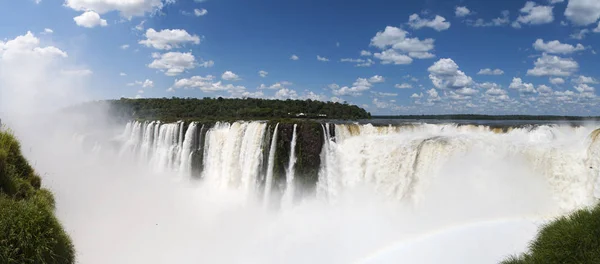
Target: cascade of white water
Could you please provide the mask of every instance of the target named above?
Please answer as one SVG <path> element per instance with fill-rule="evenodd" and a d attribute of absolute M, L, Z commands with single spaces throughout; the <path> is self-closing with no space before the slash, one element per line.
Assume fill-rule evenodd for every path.
<path fill-rule="evenodd" d="M 178 133 L 179 123 L 173 124 L 165 124 L 161 125 L 159 134 L 157 139 L 157 143 L 153 154 L 151 159 L 151 163 L 156 171 L 161 172 L 171 169 L 174 169 L 175 160 L 178 153 Z"/>
<path fill-rule="evenodd" d="M 206 133 L 203 177 L 207 180 L 208 183 L 218 188 L 235 188 L 247 193 L 254 190 L 258 180 L 260 163 L 262 160 L 262 148 L 264 133 L 266 129 L 266 124 L 259 122 L 236 122 L 232 124 L 226 123 L 218 123 Z"/>
<path fill-rule="evenodd" d="M 335 125 L 336 138 L 335 143 L 330 139 L 323 145 L 322 164 L 319 176 L 319 184 L 330 199 L 335 199 L 336 195 L 342 191 L 366 184 L 372 185 L 381 193 L 395 199 L 418 202 L 423 195 L 423 189 L 430 185 L 440 174 L 440 170 L 452 160 L 466 160 L 470 153 L 480 153 L 492 160 L 522 164 L 547 182 L 561 209 L 567 210 L 589 204 L 593 199 L 593 190 L 599 172 L 594 170 L 600 162 L 595 160 L 597 148 L 586 139 L 592 130 L 584 127 L 575 128 L 567 126 L 542 126 L 514 128 L 505 133 L 498 133 L 486 126 L 464 125 L 444 125 L 422 124 L 407 126 L 395 126 L 375 127 L 371 125 Z"/>
<path fill-rule="evenodd" d="M 191 158 L 192 150 L 195 138 L 195 134 L 197 130 L 197 123 L 195 122 L 190 123 L 186 132 L 185 137 L 183 141 L 180 153 L 180 157 L 179 170 L 180 174 L 186 176 L 191 176 L 191 170 L 192 169 Z"/>
<path fill-rule="evenodd" d="M 270 145 L 269 155 L 268 159 L 267 170 L 265 181 L 264 196 L 263 201 L 265 206 L 268 206 L 272 189 L 272 185 L 273 177 L 274 166 L 276 147 L 278 136 L 278 131 L 279 123 L 277 123 L 274 130 Z"/>
<path fill-rule="evenodd" d="M 295 151 L 297 138 L 297 124 L 294 124 L 293 130 L 293 134 L 291 143 L 289 159 L 288 167 L 286 173 L 286 189 L 283 198 L 282 202 L 283 206 L 288 207 L 288 208 L 293 205 L 293 201 L 295 192 L 295 186 L 294 182 L 295 172 L 295 165 L 297 160 Z"/>

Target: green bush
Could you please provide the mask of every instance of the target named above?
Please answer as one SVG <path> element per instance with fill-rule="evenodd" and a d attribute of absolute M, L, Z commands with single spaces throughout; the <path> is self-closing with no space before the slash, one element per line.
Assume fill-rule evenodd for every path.
<path fill-rule="evenodd" d="M 33 169 L 22 155 L 18 141 L 10 133 L 0 132 L 0 263 L 5 264 L 67 264 L 74 263 L 75 255 L 73 244 L 54 215 L 55 202 L 51 192 L 45 189 L 41 189 L 41 178 L 35 174 Z"/>
<path fill-rule="evenodd" d="M 530 264 L 577 263 L 600 263 L 600 205 L 590 209 L 583 209 L 575 212 L 568 216 L 561 217 L 543 227 L 536 238 L 529 246 L 529 252 L 518 256 L 512 256 L 503 262 L 503 264 Z"/>
<path fill-rule="evenodd" d="M 0 198 L 0 263 L 11 264 L 63 264 L 74 263 L 74 259 L 75 255 L 72 243 L 49 207 L 39 204 L 32 200 L 15 200 L 3 195 Z"/>

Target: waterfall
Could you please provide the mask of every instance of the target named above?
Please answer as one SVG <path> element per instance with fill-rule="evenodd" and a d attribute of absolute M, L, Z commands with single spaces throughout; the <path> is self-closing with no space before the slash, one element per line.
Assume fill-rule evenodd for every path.
<path fill-rule="evenodd" d="M 190 123 L 186 132 L 183 141 L 181 149 L 180 162 L 179 171 L 181 175 L 187 176 L 191 176 L 192 163 L 191 162 L 194 140 L 194 136 L 197 130 L 197 123 L 193 122 Z"/>
<path fill-rule="evenodd" d="M 272 189 L 273 174 L 275 157 L 276 147 L 278 136 L 278 132 L 279 122 L 275 127 L 271 141 L 270 146 L 267 168 L 266 178 L 265 180 L 264 197 L 263 201 L 265 206 L 268 206 L 270 201 L 270 197 Z"/>
<path fill-rule="evenodd" d="M 231 124 L 227 123 L 218 123 L 206 133 L 203 177 L 210 184 L 216 188 L 232 188 L 239 189 L 246 193 L 254 192 L 259 176 L 259 169 L 262 158 L 262 148 L 263 140 L 267 124 L 259 122 L 236 122 Z"/>
<path fill-rule="evenodd" d="M 293 129 L 293 133 L 290 150 L 289 160 L 288 167 L 286 171 L 286 188 L 282 202 L 283 205 L 289 208 L 293 205 L 294 194 L 295 190 L 294 181 L 295 173 L 294 169 L 296 162 L 296 155 L 295 151 L 297 138 L 297 124 L 294 124 Z"/>

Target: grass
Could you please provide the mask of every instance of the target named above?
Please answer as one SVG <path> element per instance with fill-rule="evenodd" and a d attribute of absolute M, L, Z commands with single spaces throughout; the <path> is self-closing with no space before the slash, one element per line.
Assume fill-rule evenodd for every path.
<path fill-rule="evenodd" d="M 549 223 L 542 228 L 534 241 L 530 244 L 528 252 L 518 256 L 512 256 L 501 263 L 506 264 L 534 264 L 575 263 L 579 264 L 596 263 L 600 263 L 600 204 L 593 208 L 579 210 L 567 216 L 561 217 Z"/>
<path fill-rule="evenodd" d="M 71 240 L 54 214 L 55 204 L 54 198 L 51 192 L 41 188 L 41 179 L 35 172 L 22 154 L 19 143 L 10 132 L 0 132 L 0 263 L 7 264 L 66 264 L 75 263 L 75 252 Z"/>

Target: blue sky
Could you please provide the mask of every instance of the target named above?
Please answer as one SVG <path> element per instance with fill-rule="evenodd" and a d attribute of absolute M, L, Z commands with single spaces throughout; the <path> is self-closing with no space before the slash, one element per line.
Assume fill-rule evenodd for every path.
<path fill-rule="evenodd" d="M 422 0 L 391 1 L 293 0 L 288 1 L 208 0 L 203 1 L 161 0 L 24 0 L 6 1 L 0 11 L 0 58 L 10 49 L 18 49 L 18 36 L 39 40 L 37 47 L 27 46 L 33 54 L 43 48 L 55 47 L 69 56 L 56 56 L 62 72 L 77 76 L 92 99 L 128 97 L 233 97 L 290 98 L 348 102 L 362 106 L 374 114 L 458 113 L 600 115 L 595 88 L 599 87 L 600 74 L 597 51 L 600 43 L 600 2 L 595 0 L 480 1 Z"/>

